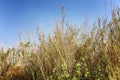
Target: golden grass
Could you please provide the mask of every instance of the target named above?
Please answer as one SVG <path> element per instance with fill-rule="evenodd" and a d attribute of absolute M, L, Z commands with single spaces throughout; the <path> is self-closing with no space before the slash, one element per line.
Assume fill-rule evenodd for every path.
<path fill-rule="evenodd" d="M 43 33 L 38 33 L 38 38 L 39 42 L 37 43 L 31 43 L 30 41 L 26 42 L 21 42 L 19 43 L 19 47 L 13 48 L 9 48 L 6 52 L 3 47 L 2 49 L 1 47 L 0 54 L 0 80 L 119 80 L 120 78 L 120 20 L 118 19 L 120 15 L 116 15 L 117 11 L 113 11 L 111 21 L 109 21 L 98 19 L 97 24 L 93 25 L 93 28 L 88 33 L 87 29 L 82 29 L 74 25 L 72 25 L 68 23 L 63 22 L 64 20 L 63 18 L 61 22 L 61 23 L 56 25 L 56 27 L 52 35 L 48 34 L 47 38 Z"/>

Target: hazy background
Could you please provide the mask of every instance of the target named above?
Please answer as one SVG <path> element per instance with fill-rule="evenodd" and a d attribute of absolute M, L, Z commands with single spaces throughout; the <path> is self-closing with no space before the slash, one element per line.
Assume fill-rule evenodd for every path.
<path fill-rule="evenodd" d="M 55 26 L 56 22 L 60 20 L 61 16 L 61 7 L 63 4 L 65 8 L 66 20 L 73 24 L 74 23 L 78 24 L 79 25 L 84 21 L 86 16 L 90 17 L 89 18 L 90 23 L 93 23 L 96 19 L 98 16 L 102 18 L 105 17 L 110 18 L 111 11 L 111 7 L 114 8 L 115 7 L 118 5 L 120 5 L 120 1 L 118 0 L 106 0 L 106 3 L 105 0 L 0 0 L 0 45 L 7 46 L 12 46 L 16 44 L 19 38 L 19 33 L 25 31 L 23 30 L 28 29 L 31 33 L 34 32 L 37 27 L 42 27 L 45 33 L 47 33 L 51 32 L 53 26 Z M 111 5 L 111 1 L 112 3 L 112 7 Z M 105 7 L 106 5 L 106 9 Z"/>

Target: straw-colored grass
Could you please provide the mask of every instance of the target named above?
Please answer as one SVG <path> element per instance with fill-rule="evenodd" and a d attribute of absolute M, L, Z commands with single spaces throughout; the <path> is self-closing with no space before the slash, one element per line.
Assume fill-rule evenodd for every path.
<path fill-rule="evenodd" d="M 62 23 L 57 24 L 53 34 L 48 34 L 48 36 L 45 35 L 41 33 L 38 34 L 38 38 L 39 42 L 37 43 L 33 43 L 29 41 L 27 42 L 21 42 L 19 43 L 19 47 L 9 48 L 8 50 L 4 50 L 4 48 L 0 48 L 0 80 L 120 80 L 120 22 L 119 18 L 120 16 L 115 13 L 119 11 L 114 10 L 112 14 L 112 18 L 109 22 L 104 19 L 105 20 L 98 19 L 89 32 L 87 29 L 79 28 L 78 26 L 69 24 L 62 21 L 60 22 Z M 85 24 L 85 26 L 89 28 L 90 27 Z"/>

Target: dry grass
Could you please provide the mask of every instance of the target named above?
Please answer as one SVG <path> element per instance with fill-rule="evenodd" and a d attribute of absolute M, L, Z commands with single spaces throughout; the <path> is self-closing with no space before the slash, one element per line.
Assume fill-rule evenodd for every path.
<path fill-rule="evenodd" d="M 117 10 L 116 12 L 115 9 L 112 14 L 112 18 L 109 22 L 105 20 L 98 19 L 97 24 L 93 25 L 93 28 L 88 33 L 87 29 L 82 29 L 68 23 L 63 22 L 64 20 L 63 18 L 61 22 L 61 23 L 56 25 L 56 27 L 52 35 L 50 34 L 49 33 L 47 37 L 42 33 L 38 33 L 38 38 L 39 42 L 37 43 L 25 42 L 21 42 L 19 43 L 19 47 L 13 48 L 6 51 L 2 48 L 1 47 L 0 54 L 0 80 L 119 80 L 120 78 L 120 20 L 118 19 L 120 15 L 116 15 Z"/>

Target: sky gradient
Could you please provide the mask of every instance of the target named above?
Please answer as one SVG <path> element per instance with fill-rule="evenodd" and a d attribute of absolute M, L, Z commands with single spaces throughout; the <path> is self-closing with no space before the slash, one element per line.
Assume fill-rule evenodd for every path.
<path fill-rule="evenodd" d="M 106 17 L 110 18 L 111 7 L 110 9 L 111 1 L 112 0 L 106 0 L 106 10 L 105 7 L 105 0 L 0 0 L 0 45 L 5 46 L 9 46 L 13 45 L 17 43 L 19 37 L 19 33 L 25 31 L 23 30 L 28 29 L 31 33 L 34 32 L 37 27 L 42 27 L 45 33 L 51 32 L 53 26 L 55 26 L 56 22 L 57 21 L 61 19 L 61 9 L 60 9 L 62 5 L 65 7 L 66 20 L 71 23 L 75 23 L 79 25 L 84 21 L 86 16 L 88 16 L 91 23 L 94 22 L 97 17 L 105 17 L 105 10 L 106 12 Z M 119 0 L 116 2 L 113 0 L 112 5 L 113 3 L 113 7 L 117 5 L 119 5 Z"/>

